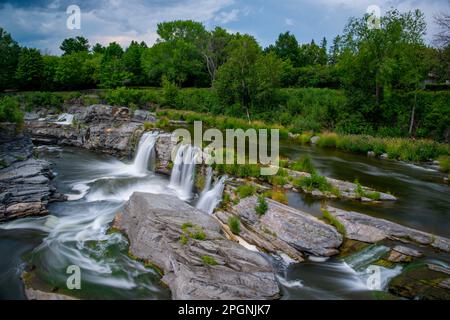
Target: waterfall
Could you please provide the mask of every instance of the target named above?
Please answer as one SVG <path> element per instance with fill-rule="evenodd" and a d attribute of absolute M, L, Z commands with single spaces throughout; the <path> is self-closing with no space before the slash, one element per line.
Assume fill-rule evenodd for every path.
<path fill-rule="evenodd" d="M 224 188 L 226 176 L 222 176 L 219 180 L 216 181 L 213 187 L 208 190 L 206 186 L 196 206 L 199 209 L 209 214 L 211 214 L 222 199 L 222 195 Z"/>
<path fill-rule="evenodd" d="M 197 160 L 197 157 L 199 153 L 199 149 L 188 144 L 184 144 L 179 146 L 175 159 L 170 180 L 169 186 L 177 191 L 180 197 L 185 200 L 192 198 L 192 191 L 194 183 L 195 173 L 195 168 Z"/>
<path fill-rule="evenodd" d="M 201 195 L 202 196 L 208 191 L 210 190 L 211 185 L 212 181 L 213 173 L 212 167 L 208 167 L 207 170 L 207 172 L 205 184 L 202 192 Z"/>
<path fill-rule="evenodd" d="M 142 175 L 147 173 L 149 160 L 152 152 L 155 145 L 158 134 L 153 132 L 145 132 L 142 136 L 139 142 L 138 148 L 133 164 L 131 164 L 131 171 L 136 174 Z"/>
<path fill-rule="evenodd" d="M 74 115 L 72 114 L 64 113 L 60 115 L 59 116 L 55 123 L 61 125 L 69 125 L 73 124 Z"/>

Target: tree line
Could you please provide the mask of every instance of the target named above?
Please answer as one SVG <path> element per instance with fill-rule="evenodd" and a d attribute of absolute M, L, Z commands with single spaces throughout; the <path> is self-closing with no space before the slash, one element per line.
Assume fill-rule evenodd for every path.
<path fill-rule="evenodd" d="M 343 89 L 348 100 L 336 116 L 345 122 L 342 126 L 349 132 L 365 131 L 365 127 L 376 128 L 408 118 L 408 133 L 413 134 L 418 125 L 418 97 L 427 78 L 442 84 L 449 79 L 450 46 L 448 40 L 440 34 L 441 43 L 434 47 L 425 45 L 424 38 L 426 25 L 423 14 L 419 10 L 406 12 L 391 10 L 381 17 L 380 28 L 372 29 L 367 23 L 368 16 L 350 19 L 342 33 L 334 38 L 329 46 L 325 37 L 317 45 L 313 39 L 310 43 L 300 44 L 294 35 L 288 31 L 279 35 L 275 43 L 263 49 L 252 35 L 237 33 L 233 34 L 220 27 L 208 31 L 201 23 L 189 20 L 182 20 L 160 23 L 157 28 L 158 40 L 152 46 L 134 41 L 125 49 L 115 42 L 104 46 L 97 44 L 91 47 L 87 39 L 80 37 L 65 39 L 60 46 L 62 56 L 44 55 L 37 49 L 22 47 L 4 30 L 0 28 L 0 90 L 10 89 L 55 91 L 84 89 L 172 85 L 178 87 L 212 87 L 220 103 L 249 119 L 258 114 L 275 112 L 280 105 L 280 88 L 306 87 Z"/>

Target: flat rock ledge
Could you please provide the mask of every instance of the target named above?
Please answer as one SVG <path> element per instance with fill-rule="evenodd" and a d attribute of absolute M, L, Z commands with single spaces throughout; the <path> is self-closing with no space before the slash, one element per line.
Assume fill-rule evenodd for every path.
<path fill-rule="evenodd" d="M 396 197 L 390 194 L 381 192 L 365 186 L 361 186 L 361 190 L 366 195 L 361 195 L 358 191 L 357 193 L 358 186 L 357 184 L 347 181 L 340 180 L 332 178 L 326 177 L 326 180 L 335 188 L 339 191 L 339 197 L 344 199 L 357 200 L 364 202 L 385 201 L 395 201 L 398 199 Z M 323 192 L 317 189 L 311 190 L 304 188 L 302 190 L 303 192 L 312 194 L 314 196 L 326 198 L 338 198 L 335 194 L 331 192 Z M 287 171 L 288 175 L 294 178 L 309 177 L 312 175 L 305 172 L 296 171 L 289 169 L 283 168 Z M 368 197 L 372 194 L 377 196 L 373 198 Z M 294 186 L 290 186 L 291 188 Z"/>
<path fill-rule="evenodd" d="M 386 239 L 396 240 L 404 242 L 414 242 L 423 245 L 427 245 L 445 252 L 450 252 L 450 239 L 438 236 L 404 226 L 398 224 L 390 221 L 374 217 L 351 211 L 347 211 L 328 206 L 327 208 L 328 212 L 338 220 L 344 227 L 346 231 L 346 237 L 349 239 L 356 240 L 364 242 L 373 243 Z"/>
<path fill-rule="evenodd" d="M 256 196 L 251 196 L 243 199 L 236 205 L 231 208 L 229 212 L 219 211 L 215 214 L 224 224 L 228 224 L 228 219 L 231 215 L 235 215 L 239 217 L 241 221 L 241 231 L 238 235 L 249 243 L 254 245 L 270 253 L 283 253 L 295 260 L 302 261 L 304 252 L 318 256 L 329 256 L 339 253 L 338 249 L 342 243 L 343 239 L 342 235 L 333 227 L 311 215 L 267 198 L 268 209 L 265 214 L 258 216 L 255 210 L 258 201 Z"/>
<path fill-rule="evenodd" d="M 40 290 L 36 290 L 32 288 L 25 288 L 25 294 L 28 300 L 78 300 L 78 299 L 67 295 L 49 292 L 45 292 Z"/>
<path fill-rule="evenodd" d="M 279 289 L 275 274 L 270 263 L 260 254 L 246 249 L 240 245 L 226 238 L 222 231 L 219 223 L 213 216 L 202 213 L 188 204 L 173 196 L 142 193 L 135 192 L 125 206 L 123 212 L 116 217 L 114 226 L 124 232 L 128 236 L 130 243 L 130 253 L 139 258 L 152 263 L 164 272 L 162 281 L 168 285 L 171 290 L 173 299 L 279 299 Z M 191 234 L 200 231 L 204 233 L 204 239 L 197 239 Z"/>

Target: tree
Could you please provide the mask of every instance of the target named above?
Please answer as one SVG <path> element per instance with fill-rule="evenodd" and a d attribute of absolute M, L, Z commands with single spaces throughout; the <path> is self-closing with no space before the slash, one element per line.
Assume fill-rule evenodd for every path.
<path fill-rule="evenodd" d="M 204 27 L 200 22 L 196 22 L 191 20 L 177 20 L 175 21 L 159 23 L 157 26 L 157 32 L 160 38 L 159 41 L 162 42 L 166 42 L 182 40 L 193 44 L 200 43 L 205 36 L 206 35 L 206 31 Z"/>
<path fill-rule="evenodd" d="M 299 67 L 299 45 L 295 36 L 288 31 L 280 34 L 274 45 L 269 47 L 266 51 L 272 51 L 280 58 L 284 60 L 290 60 L 290 61 L 294 67 Z"/>
<path fill-rule="evenodd" d="M 440 47 L 445 47 L 449 45 L 450 45 L 450 14 L 444 13 L 440 13 L 442 14 L 437 14 L 434 18 L 434 20 L 440 30 L 437 34 L 434 35 L 434 42 Z"/>
<path fill-rule="evenodd" d="M 408 81 L 408 85 L 417 87 L 424 75 L 421 62 L 414 59 L 418 64 L 408 64 L 408 68 L 404 65 L 416 54 L 418 49 L 423 47 L 423 38 L 426 26 L 423 15 L 419 10 L 402 13 L 396 10 L 387 11 L 385 16 L 381 18 L 381 24 L 379 29 L 370 29 L 366 23 L 367 15 L 361 19 L 351 19 L 345 30 L 343 38 L 343 52 L 340 58 L 340 63 L 343 68 L 344 81 L 347 91 L 351 96 L 352 101 L 357 110 L 374 122 L 381 120 L 382 114 L 380 107 L 383 102 L 385 91 L 395 88 L 397 82 L 402 78 L 402 74 L 410 67 L 408 76 L 414 84 Z"/>
<path fill-rule="evenodd" d="M 56 56 L 45 55 L 44 57 L 43 55 L 43 61 L 42 84 L 42 89 L 50 91 L 59 89 L 58 88 L 58 84 L 56 81 L 56 74 L 58 67 L 60 58 Z"/>
<path fill-rule="evenodd" d="M 124 65 L 126 71 L 132 74 L 131 85 L 140 85 L 144 84 L 145 78 L 144 72 L 141 63 L 141 58 L 142 54 L 147 46 L 143 41 L 140 45 L 137 41 L 132 41 L 130 45 L 124 53 L 122 58 Z"/>
<path fill-rule="evenodd" d="M 0 92 L 7 88 L 11 88 L 14 87 L 15 81 L 15 73 L 17 66 L 20 52 L 20 48 L 16 41 L 13 40 L 10 34 L 5 31 L 4 29 L 0 28 Z"/>
<path fill-rule="evenodd" d="M 60 49 L 64 52 L 63 55 L 66 55 L 71 54 L 77 52 L 88 52 L 90 47 L 87 39 L 83 37 L 78 36 L 75 38 L 70 38 L 63 40 L 62 45 L 61 43 Z"/>
<path fill-rule="evenodd" d="M 89 60 L 90 56 L 87 52 L 77 52 L 67 55 L 63 55 L 59 60 L 58 66 L 55 73 L 55 80 L 60 88 L 67 89 L 71 89 L 86 88 L 93 85 L 91 70 L 86 67 Z"/>
<path fill-rule="evenodd" d="M 21 51 L 15 76 L 19 84 L 20 88 L 28 90 L 33 89 L 38 89 L 41 87 L 42 75 L 44 65 L 42 57 L 39 50 L 31 48 L 22 48 Z"/>
<path fill-rule="evenodd" d="M 92 48 L 92 52 L 95 54 L 103 54 L 105 50 L 105 47 L 100 44 L 101 43 L 96 43 Z"/>
<path fill-rule="evenodd" d="M 229 52 L 229 60 L 221 66 L 218 71 L 216 80 L 214 82 L 214 87 L 222 103 L 229 106 L 238 105 L 245 113 L 248 120 L 250 121 L 250 113 L 252 110 L 258 112 L 271 109 L 274 105 L 277 95 L 277 89 L 280 85 L 283 71 L 283 61 L 273 53 L 263 54 L 262 50 L 254 38 L 248 35 L 243 35 L 237 34 L 235 38 L 230 43 L 227 49 Z"/>
<path fill-rule="evenodd" d="M 216 77 L 217 69 L 228 59 L 226 48 L 233 36 L 224 29 L 217 26 L 213 31 L 209 32 L 200 42 L 200 51 L 205 60 L 206 67 L 211 80 L 211 84 L 213 83 Z"/>
<path fill-rule="evenodd" d="M 120 45 L 115 42 L 112 42 L 106 47 L 101 61 L 100 68 L 99 78 L 100 82 L 100 86 L 104 88 L 114 88 L 125 85 L 130 83 L 132 76 L 131 72 L 127 72 L 122 57 L 124 53 Z"/>

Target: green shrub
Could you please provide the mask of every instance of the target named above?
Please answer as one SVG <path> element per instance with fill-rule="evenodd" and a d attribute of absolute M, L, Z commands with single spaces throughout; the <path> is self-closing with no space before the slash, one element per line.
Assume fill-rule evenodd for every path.
<path fill-rule="evenodd" d="M 268 205 L 264 196 L 265 195 L 262 195 L 258 197 L 257 207 L 256 205 L 255 209 L 256 213 L 261 216 L 262 215 L 266 213 L 268 209 Z"/>
<path fill-rule="evenodd" d="M 238 195 L 240 199 L 241 199 L 254 195 L 256 192 L 256 187 L 252 185 L 248 184 L 250 185 L 242 185 L 236 188 L 236 192 Z"/>
<path fill-rule="evenodd" d="M 438 158 L 440 169 L 440 170 L 447 173 L 448 172 L 450 172 L 450 156 L 441 156 Z"/>
<path fill-rule="evenodd" d="M 170 124 L 170 123 L 169 119 L 165 117 L 162 117 L 158 119 L 155 124 L 155 127 L 160 128 L 165 128 L 169 126 Z"/>
<path fill-rule="evenodd" d="M 207 255 L 203 255 L 201 258 L 204 264 L 207 265 L 216 265 L 218 264 L 216 260 L 212 257 Z"/>
<path fill-rule="evenodd" d="M 336 147 L 338 136 L 336 133 L 331 133 L 325 132 L 327 133 L 322 133 L 316 144 L 320 147 Z"/>
<path fill-rule="evenodd" d="M 294 185 L 298 187 L 304 188 L 310 191 L 314 190 L 312 189 L 317 189 L 323 192 L 331 192 L 333 189 L 331 184 L 327 181 L 326 177 L 318 175 L 317 173 L 312 173 L 309 178 L 308 176 L 301 177 L 295 180 L 294 181 Z"/>
<path fill-rule="evenodd" d="M 13 123 L 22 124 L 23 122 L 23 114 L 20 110 L 19 102 L 15 98 L 11 97 L 5 97 L 0 99 L 0 122 L 9 122 Z"/>
<path fill-rule="evenodd" d="M 146 131 L 153 130 L 151 129 L 155 128 L 155 124 L 151 122 L 146 122 L 148 121 L 144 122 L 143 127 L 144 125 L 144 130 Z"/>
<path fill-rule="evenodd" d="M 54 109 L 61 111 L 63 102 L 64 101 L 62 96 L 56 93 L 46 92 L 32 92 L 24 95 L 25 108 L 28 112 L 39 108 Z"/>
<path fill-rule="evenodd" d="M 315 169 L 309 156 L 310 155 L 303 155 L 296 161 L 290 165 L 290 167 L 292 170 L 304 172 L 313 173 L 315 172 Z"/>
<path fill-rule="evenodd" d="M 228 224 L 232 233 L 236 235 L 239 235 L 240 231 L 240 221 L 239 217 L 233 215 L 228 218 Z"/>
<path fill-rule="evenodd" d="M 264 193 L 264 196 L 267 197 L 271 198 L 273 200 L 284 204 L 288 204 L 288 198 L 286 194 L 286 193 L 281 190 L 272 189 Z"/>

